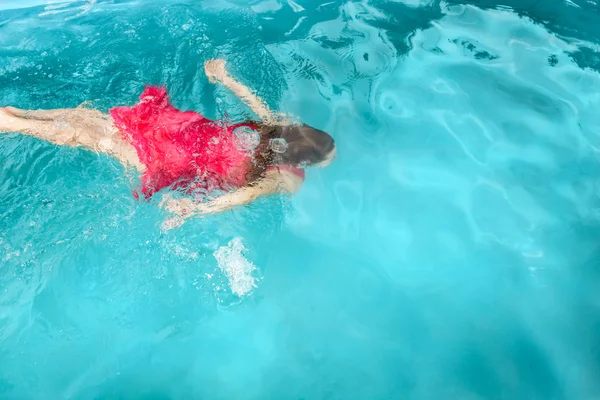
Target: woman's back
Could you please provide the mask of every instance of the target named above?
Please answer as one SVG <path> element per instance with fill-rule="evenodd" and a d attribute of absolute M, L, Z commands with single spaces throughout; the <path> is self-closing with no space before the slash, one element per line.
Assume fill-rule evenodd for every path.
<path fill-rule="evenodd" d="M 132 107 L 117 107 L 109 110 L 117 127 L 135 148 L 142 163 L 147 167 L 142 177 L 142 193 L 146 198 L 165 187 L 187 185 L 191 182 L 202 182 L 206 190 L 227 190 L 245 185 L 251 163 L 250 158 L 246 152 L 236 147 L 232 131 L 241 126 L 251 126 L 251 124 L 242 124 L 226 126 L 207 119 L 200 114 L 192 111 L 183 112 L 176 109 L 170 104 L 165 88 L 147 87 L 140 97 L 140 103 Z"/>

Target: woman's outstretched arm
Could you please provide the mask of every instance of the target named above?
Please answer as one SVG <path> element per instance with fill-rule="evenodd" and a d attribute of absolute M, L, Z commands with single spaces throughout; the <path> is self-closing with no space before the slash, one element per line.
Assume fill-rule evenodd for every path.
<path fill-rule="evenodd" d="M 238 81 L 231 77 L 226 69 L 226 62 L 220 58 L 215 60 L 209 60 L 205 65 L 205 72 L 210 81 L 214 83 L 220 83 L 228 88 L 254 111 L 258 115 L 260 119 L 271 124 L 285 124 L 285 121 L 281 120 L 278 116 L 269 109 L 264 102 L 247 87 Z"/>
<path fill-rule="evenodd" d="M 263 179 L 251 186 L 247 186 L 222 195 L 210 201 L 203 203 L 197 203 L 193 200 L 189 198 L 175 199 L 169 196 L 164 199 L 165 208 L 169 211 L 183 218 L 193 217 L 199 215 L 214 214 L 226 211 L 242 205 L 248 204 L 256 200 L 261 197 L 270 195 L 277 192 L 277 185 L 273 180 Z"/>
<path fill-rule="evenodd" d="M 295 175 L 286 171 L 273 170 L 267 172 L 265 176 L 253 184 L 222 195 L 206 203 L 197 203 L 193 200 L 189 198 L 175 199 L 168 195 L 165 196 L 161 204 L 167 210 L 182 218 L 187 218 L 200 215 L 213 214 L 227 211 L 236 207 L 251 203 L 259 198 L 275 194 L 294 194 L 299 190 L 302 184 L 302 180 Z M 179 223 L 183 223 L 182 219 Z"/>

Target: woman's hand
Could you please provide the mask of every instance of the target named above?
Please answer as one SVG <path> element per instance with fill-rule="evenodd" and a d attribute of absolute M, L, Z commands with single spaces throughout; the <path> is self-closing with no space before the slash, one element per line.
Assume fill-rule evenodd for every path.
<path fill-rule="evenodd" d="M 184 218 L 210 213 L 210 210 L 207 204 L 199 203 L 188 197 L 180 198 L 175 198 L 170 194 L 166 194 L 160 203 L 159 206 L 165 209 L 169 212 L 179 217 Z"/>
<path fill-rule="evenodd" d="M 214 59 L 206 62 L 204 68 L 209 81 L 213 83 L 220 82 L 224 81 L 228 76 L 226 68 L 226 64 L 225 60 L 221 59 Z"/>
<path fill-rule="evenodd" d="M 182 218 L 187 218 L 192 216 L 198 212 L 198 205 L 192 199 L 188 198 L 175 199 L 169 195 L 159 204 L 171 213 L 176 215 Z"/>
<path fill-rule="evenodd" d="M 192 217 L 200 215 L 204 213 L 204 207 L 202 204 L 194 202 L 191 198 L 182 198 L 178 199 L 174 198 L 170 194 L 166 194 L 160 204 L 160 207 L 162 207 L 174 215 L 165 219 L 162 224 L 163 231 L 168 231 L 184 224 L 186 219 Z"/>

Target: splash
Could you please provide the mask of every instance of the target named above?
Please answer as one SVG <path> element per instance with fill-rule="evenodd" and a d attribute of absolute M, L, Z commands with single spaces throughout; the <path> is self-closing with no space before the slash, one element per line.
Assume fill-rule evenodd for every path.
<path fill-rule="evenodd" d="M 215 257 L 219 267 L 227 277 L 231 291 L 236 295 L 241 297 L 250 293 L 253 289 L 257 287 L 256 280 L 252 273 L 257 269 L 255 265 L 244 257 L 243 253 L 246 249 L 242 242 L 241 238 L 235 238 L 229 242 L 227 246 L 222 246 L 213 253 Z"/>

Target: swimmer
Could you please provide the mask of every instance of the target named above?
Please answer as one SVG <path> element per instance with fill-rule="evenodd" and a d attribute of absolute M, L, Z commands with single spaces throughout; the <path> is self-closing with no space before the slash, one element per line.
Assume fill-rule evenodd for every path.
<path fill-rule="evenodd" d="M 249 89 L 228 74 L 224 60 L 210 60 L 205 65 L 205 72 L 210 82 L 225 85 L 253 110 L 260 120 L 229 125 L 222 121 L 212 121 L 193 111 L 179 111 L 170 104 L 165 87 L 147 87 L 140 97 L 140 102 L 132 107 L 114 107 L 106 114 L 99 111 L 85 108 L 46 110 L 23 110 L 12 107 L 0 108 L 0 132 L 17 132 L 39 138 L 58 145 L 76 146 L 111 155 L 127 167 L 135 167 L 141 174 L 141 188 L 133 194 L 148 199 L 163 188 L 181 189 L 187 193 L 209 193 L 216 191 L 225 194 L 205 200 L 197 196 L 175 198 L 169 194 L 162 197 L 161 206 L 183 218 L 204 214 L 218 213 L 252 202 L 260 197 L 280 193 L 295 194 L 301 186 L 305 177 L 304 168 L 310 166 L 326 166 L 335 158 L 336 150 L 333 138 L 326 133 L 303 124 L 295 124 L 275 114 Z"/>

